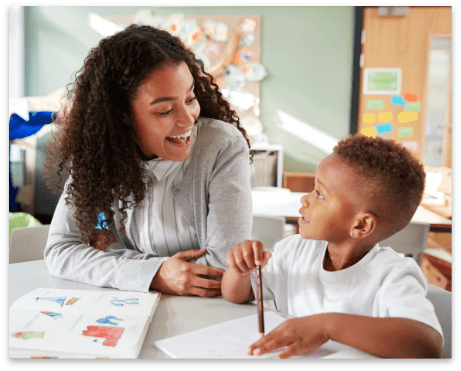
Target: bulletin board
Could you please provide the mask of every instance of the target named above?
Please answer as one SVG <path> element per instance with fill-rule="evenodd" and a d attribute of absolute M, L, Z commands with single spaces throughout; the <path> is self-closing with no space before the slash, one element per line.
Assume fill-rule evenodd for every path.
<path fill-rule="evenodd" d="M 206 71 L 211 73 L 225 98 L 241 119 L 245 117 L 252 118 L 259 118 L 259 93 L 260 81 L 267 75 L 267 71 L 260 62 L 261 52 L 261 17 L 257 15 L 223 15 L 191 16 L 178 13 L 167 16 L 159 16 L 152 14 L 150 10 L 141 10 L 133 16 L 109 16 L 103 18 L 124 28 L 133 23 L 150 25 L 157 28 L 165 30 L 180 38 L 187 47 L 192 50 L 198 59 L 202 60 Z M 220 63 L 223 64 L 221 70 L 216 68 Z"/>
<path fill-rule="evenodd" d="M 362 91 L 364 104 L 359 122 L 358 131 L 363 134 L 374 137 L 379 136 L 385 139 L 392 139 L 399 143 L 410 151 L 417 157 L 422 151 L 420 138 L 425 135 L 422 131 L 424 127 L 421 123 L 420 115 L 421 107 L 421 102 L 418 94 L 407 91 L 401 91 L 402 81 L 402 68 L 365 68 L 363 72 L 363 82 Z"/>

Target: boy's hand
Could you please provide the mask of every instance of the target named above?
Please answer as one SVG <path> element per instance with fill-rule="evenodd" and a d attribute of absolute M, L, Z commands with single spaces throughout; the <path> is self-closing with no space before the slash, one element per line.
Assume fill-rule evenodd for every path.
<path fill-rule="evenodd" d="M 324 314 L 317 314 L 315 315 L 290 319 L 284 322 L 272 331 L 256 342 L 249 347 L 246 352 L 249 355 L 261 355 L 285 347 L 287 348 L 275 358 L 287 358 L 305 353 L 316 349 L 329 340 L 327 333 L 323 324 Z"/>
<path fill-rule="evenodd" d="M 226 259 L 230 267 L 234 268 L 241 276 L 248 276 L 254 269 L 258 265 L 264 266 L 272 255 L 271 252 L 264 251 L 263 243 L 255 240 L 247 240 L 237 245 L 229 251 Z"/>

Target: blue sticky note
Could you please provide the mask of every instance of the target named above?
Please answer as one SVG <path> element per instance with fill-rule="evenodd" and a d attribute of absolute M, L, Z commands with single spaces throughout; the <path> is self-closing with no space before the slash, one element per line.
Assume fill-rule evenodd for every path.
<path fill-rule="evenodd" d="M 391 101 L 391 105 L 405 106 L 406 102 L 404 100 L 403 96 L 399 95 L 397 96 L 392 96 Z"/>
<path fill-rule="evenodd" d="M 379 134 L 389 133 L 393 131 L 392 123 L 385 123 L 381 124 L 375 125 L 376 132 Z"/>

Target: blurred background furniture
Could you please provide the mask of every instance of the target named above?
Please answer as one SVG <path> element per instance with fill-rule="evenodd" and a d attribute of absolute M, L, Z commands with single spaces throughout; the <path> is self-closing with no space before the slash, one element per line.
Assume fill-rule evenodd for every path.
<path fill-rule="evenodd" d="M 427 246 L 427 243 L 430 226 L 428 223 L 414 222 L 410 222 L 404 229 L 398 232 L 387 239 L 380 242 L 379 246 L 390 246 L 397 252 L 414 258 L 420 267 L 421 265 L 423 253 Z"/>
<path fill-rule="evenodd" d="M 16 228 L 12 230 L 9 253 L 9 264 L 43 259 L 43 255 L 48 236 L 49 229 L 49 225 L 40 225 L 42 226 Z"/>
<path fill-rule="evenodd" d="M 283 171 L 283 145 L 276 145 L 261 143 L 253 143 L 250 150 L 253 155 L 253 162 L 250 166 L 251 174 L 250 182 L 252 188 L 259 187 L 282 187 Z"/>
<path fill-rule="evenodd" d="M 452 358 L 452 295 L 451 293 L 436 286 L 429 283 L 427 297 L 433 305 L 438 319 L 441 325 L 444 337 L 444 345 L 442 351 L 442 358 Z"/>
<path fill-rule="evenodd" d="M 41 223 L 31 215 L 27 213 L 19 212 L 9 212 L 9 240 L 11 243 L 11 238 L 12 232 L 15 228 L 24 227 L 28 227 L 39 226 L 43 223 Z"/>
<path fill-rule="evenodd" d="M 439 247 L 429 247 L 424 250 L 421 267 L 429 283 L 439 287 L 450 292 L 452 291 L 452 255 L 443 248 Z"/>
<path fill-rule="evenodd" d="M 283 175 L 283 188 L 286 188 L 293 192 L 303 192 L 308 193 L 314 190 L 315 177 L 315 173 L 289 172 L 285 172 Z"/>
<path fill-rule="evenodd" d="M 285 235 L 285 220 L 283 217 L 271 216 L 259 216 L 255 215 L 253 218 L 253 225 L 251 235 L 251 239 L 258 240 L 262 242 L 266 251 L 274 251 L 275 244 L 283 239 Z"/>

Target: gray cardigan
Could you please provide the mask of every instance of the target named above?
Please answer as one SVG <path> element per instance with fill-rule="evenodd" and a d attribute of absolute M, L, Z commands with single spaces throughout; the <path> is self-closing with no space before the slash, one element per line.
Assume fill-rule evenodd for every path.
<path fill-rule="evenodd" d="M 199 118 L 197 137 L 190 155 L 191 159 L 183 179 L 173 191 L 174 200 L 180 207 L 188 223 L 195 229 L 201 249 L 206 248 L 207 252 L 196 260 L 197 264 L 215 267 L 223 270 L 227 268 L 226 258 L 228 250 L 244 240 L 250 238 L 252 223 L 252 204 L 251 195 L 248 145 L 239 130 L 229 123 L 207 118 Z M 117 201 L 114 206 L 116 227 L 112 229 L 117 241 L 109 246 L 105 251 L 98 250 L 82 242 L 79 237 L 80 233 L 75 221 L 73 205 L 65 205 L 65 191 L 59 201 L 52 220 L 44 257 L 50 273 L 55 276 L 97 286 L 147 292 L 154 276 L 161 265 L 168 257 L 158 257 L 141 246 L 137 246 L 120 229 L 121 214 L 119 210 Z M 127 213 L 130 218 L 132 213 Z"/>

